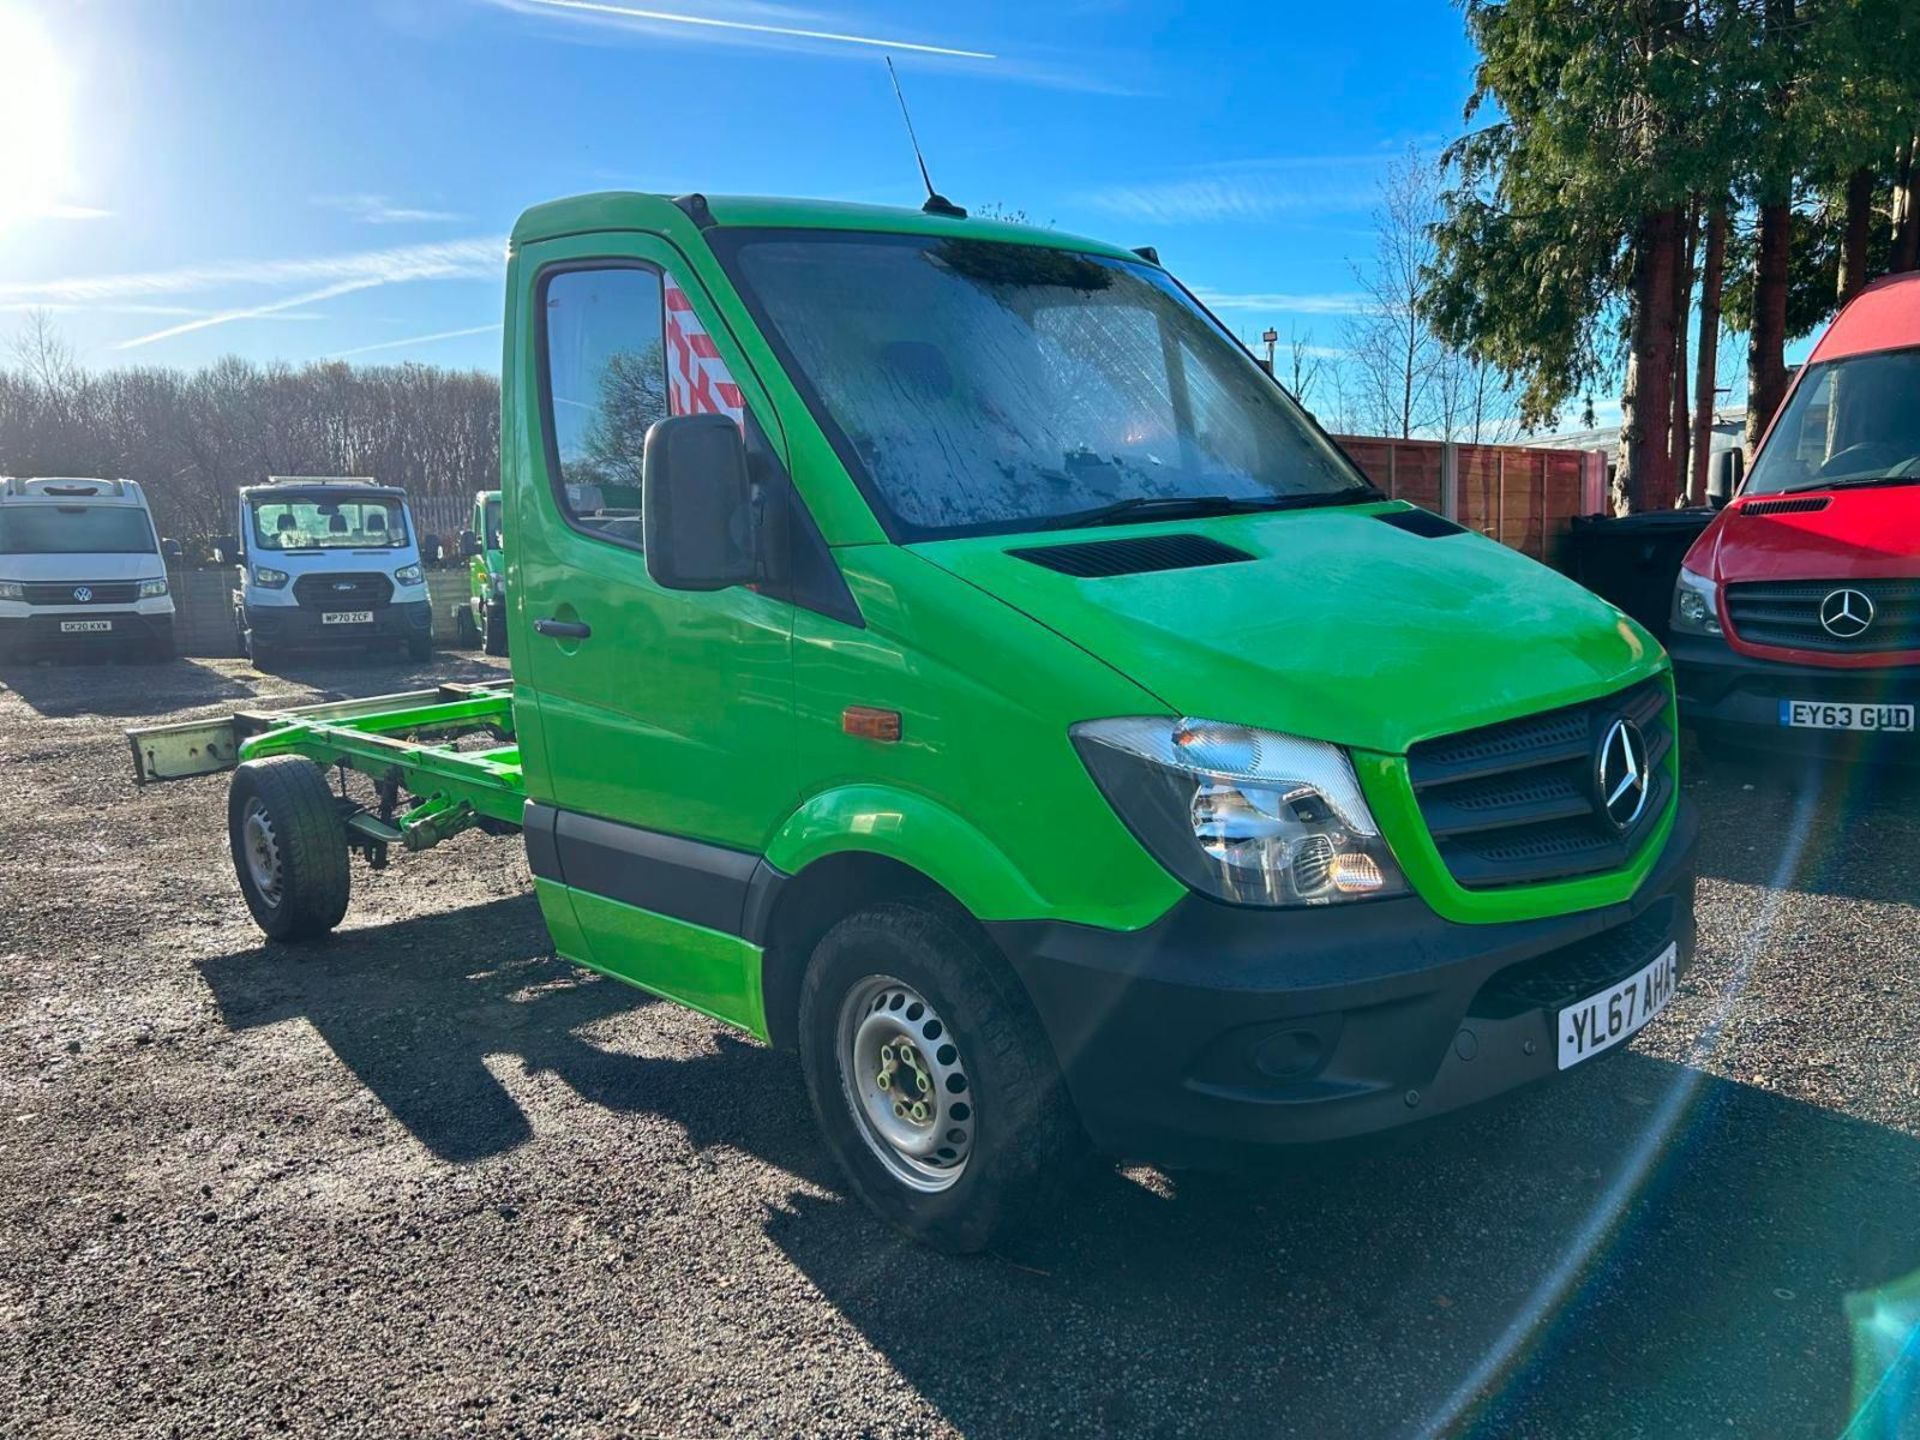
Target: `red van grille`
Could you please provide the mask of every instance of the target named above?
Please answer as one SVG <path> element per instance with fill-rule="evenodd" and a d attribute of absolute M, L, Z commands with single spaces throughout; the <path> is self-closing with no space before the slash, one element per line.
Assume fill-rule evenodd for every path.
<path fill-rule="evenodd" d="M 1920 580 L 1833 580 L 1783 583 L 1767 582 L 1731 583 L 1726 588 L 1727 619 L 1738 638 L 1757 646 L 1843 654 L 1867 654 L 1920 649 Z M 1869 617 L 1857 601 L 1844 605 L 1836 598 L 1847 591 L 1865 599 L 1872 612 Z"/>

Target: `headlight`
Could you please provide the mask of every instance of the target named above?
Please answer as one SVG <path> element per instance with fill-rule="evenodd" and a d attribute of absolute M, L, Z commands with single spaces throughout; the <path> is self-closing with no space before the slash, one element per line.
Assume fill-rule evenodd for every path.
<path fill-rule="evenodd" d="M 1103 793 L 1136 837 L 1170 872 L 1196 890 L 1229 902 L 1270 907 L 1308 905 L 1406 893 L 1406 884 L 1371 814 L 1345 751 L 1333 745 L 1240 726 L 1169 717 L 1131 717 L 1086 722 L 1072 728 L 1072 740 Z"/>
<path fill-rule="evenodd" d="M 255 583 L 263 588 L 274 589 L 283 588 L 288 584 L 289 576 L 287 572 L 264 566 L 256 565 L 253 569 L 253 578 Z"/>
<path fill-rule="evenodd" d="M 0 580 L 0 600 L 19 601 L 25 600 L 24 582 Z"/>
<path fill-rule="evenodd" d="M 1676 633 L 1721 637 L 1723 631 L 1717 607 L 1717 588 L 1714 582 L 1683 567 L 1680 571 L 1674 594 L 1671 626 Z"/>
<path fill-rule="evenodd" d="M 164 597 L 168 592 L 168 582 L 163 578 L 143 580 L 139 582 L 137 594 L 138 599 L 146 599 Z"/>
<path fill-rule="evenodd" d="M 415 564 L 410 564 L 399 568 L 394 573 L 394 581 L 401 586 L 415 586 L 423 583 L 424 577 L 422 566 Z"/>

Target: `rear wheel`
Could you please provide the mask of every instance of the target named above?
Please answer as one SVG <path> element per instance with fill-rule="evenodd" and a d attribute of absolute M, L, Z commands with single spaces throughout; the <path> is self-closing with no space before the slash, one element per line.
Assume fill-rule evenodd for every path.
<path fill-rule="evenodd" d="M 505 656 L 508 652 L 507 623 L 503 605 L 489 605 L 486 610 L 484 648 L 486 654 L 493 656 Z"/>
<path fill-rule="evenodd" d="M 235 771 L 229 794 L 230 849 L 242 894 L 257 924 L 272 940 L 295 941 L 324 935 L 339 923 L 348 904 L 350 881 L 346 832 L 338 803 L 318 766 L 300 756 L 278 756 L 244 763 Z"/>
<path fill-rule="evenodd" d="M 803 981 L 800 1002 L 801 1059 L 816 1117 L 855 1194 L 884 1220 L 924 1243 L 955 1254 L 985 1249 L 1045 1212 L 1072 1172 L 1081 1136 L 1044 1033 L 1017 981 L 969 918 L 932 906 L 892 902 L 842 919 L 819 943 Z"/>

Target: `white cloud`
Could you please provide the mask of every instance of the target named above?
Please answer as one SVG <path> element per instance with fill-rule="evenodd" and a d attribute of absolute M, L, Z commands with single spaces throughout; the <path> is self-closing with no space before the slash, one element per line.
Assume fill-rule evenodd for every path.
<path fill-rule="evenodd" d="M 332 285 L 364 281 L 355 288 L 429 279 L 498 280 L 504 272 L 505 237 L 485 237 L 314 257 L 216 262 L 164 270 L 69 277 L 27 282 L 0 282 L 0 301 L 95 303 L 180 295 L 236 286 Z"/>
<path fill-rule="evenodd" d="M 1371 301 L 1363 292 L 1296 293 L 1288 292 L 1225 292 L 1197 285 L 1192 292 L 1209 309 L 1217 312 L 1250 311 L 1303 315 L 1345 316 L 1369 313 Z"/>
<path fill-rule="evenodd" d="M 479 335 L 497 331 L 503 327 L 499 321 L 490 324 L 420 335 L 350 348 L 334 352 L 324 358 L 340 359 L 389 350 L 427 345 L 442 341 Z"/>
<path fill-rule="evenodd" d="M 494 5 L 527 13 L 546 11 L 566 12 L 578 18 L 640 26 L 710 32 L 710 38 L 731 37 L 776 46 L 795 40 L 976 60 L 992 60 L 998 58 L 989 52 L 923 42 L 873 36 L 797 23 L 814 18 L 805 12 L 769 5 L 753 6 L 746 13 L 768 17 L 760 20 L 724 17 L 683 11 L 652 9 L 597 0 L 490 0 Z"/>
<path fill-rule="evenodd" d="M 1378 199 L 1373 181 L 1382 159 L 1381 155 L 1350 155 L 1289 157 L 1207 166 L 1186 175 L 1158 181 L 1122 183 L 1088 190 L 1077 197 L 1080 202 L 1112 215 L 1164 225 L 1259 221 L 1290 214 L 1333 215 L 1363 212 Z"/>
<path fill-rule="evenodd" d="M 450 223 L 465 220 L 465 215 L 443 210 L 397 204 L 385 195 L 363 194 L 337 196 L 316 196 L 313 201 L 315 205 L 344 212 L 362 223 L 378 225 L 424 223 Z"/>

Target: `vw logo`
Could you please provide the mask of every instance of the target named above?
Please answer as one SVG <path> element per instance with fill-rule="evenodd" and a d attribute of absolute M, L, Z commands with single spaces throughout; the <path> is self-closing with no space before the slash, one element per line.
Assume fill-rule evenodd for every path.
<path fill-rule="evenodd" d="M 1624 832 L 1636 823 L 1646 808 L 1651 793 L 1651 777 L 1648 770 L 1646 741 L 1643 732 L 1633 720 L 1622 717 L 1615 720 L 1606 733 L 1596 753 L 1597 790 L 1608 819 L 1617 830 Z"/>
<path fill-rule="evenodd" d="M 84 604 L 91 602 L 93 595 L 91 588 L 87 586 L 78 586 L 72 592 L 72 597 L 75 602 Z"/>
<path fill-rule="evenodd" d="M 1859 637 L 1872 625 L 1876 612 L 1871 598 L 1857 589 L 1846 588 L 1833 591 L 1826 596 L 1820 605 L 1819 616 L 1823 629 L 1836 638 L 1845 640 Z"/>

